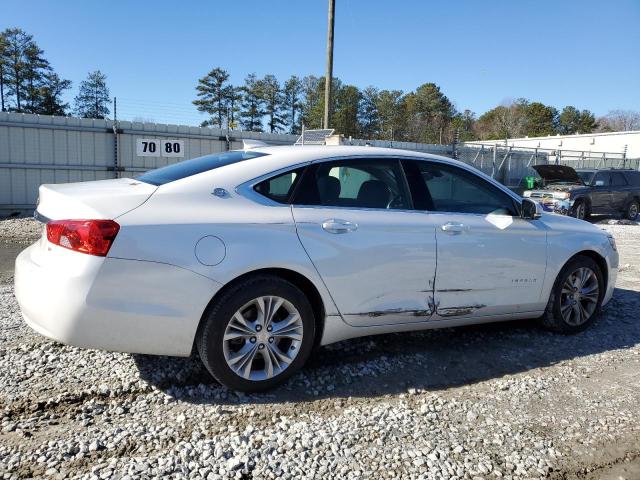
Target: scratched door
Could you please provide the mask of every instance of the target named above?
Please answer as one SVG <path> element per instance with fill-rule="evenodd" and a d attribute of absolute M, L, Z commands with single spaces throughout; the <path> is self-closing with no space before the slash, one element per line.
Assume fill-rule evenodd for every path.
<path fill-rule="evenodd" d="M 432 313 L 432 290 L 436 267 L 436 243 L 434 226 L 425 221 L 423 213 L 411 210 L 408 195 L 404 190 L 399 160 L 384 158 L 329 160 L 310 167 L 304 175 L 300 189 L 305 191 L 294 199 L 292 209 L 300 241 L 321 276 L 345 321 L 354 326 L 379 325 L 428 321 Z M 382 201 L 377 202 L 377 194 L 383 195 Z"/>
<path fill-rule="evenodd" d="M 469 169 L 434 161 L 416 161 L 404 163 L 416 207 L 425 209 L 425 223 L 435 226 L 437 243 L 437 268 L 434 293 L 435 310 L 432 320 L 460 317 L 467 318 L 534 311 L 540 308 L 540 296 L 546 268 L 546 226 L 542 220 L 527 221 L 519 218 L 516 200 L 501 188 Z"/>

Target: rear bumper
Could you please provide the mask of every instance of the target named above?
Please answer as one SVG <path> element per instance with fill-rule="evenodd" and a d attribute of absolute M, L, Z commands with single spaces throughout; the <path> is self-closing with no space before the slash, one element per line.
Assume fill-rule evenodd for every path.
<path fill-rule="evenodd" d="M 15 275 L 15 294 L 26 323 L 40 334 L 67 345 L 134 353 L 188 356 L 191 352 L 198 324 L 206 306 L 221 285 L 196 273 L 175 266 L 150 262 L 96 257 L 66 250 L 56 253 L 56 262 L 42 261 L 41 244 L 35 244 L 23 251 L 16 260 Z"/>

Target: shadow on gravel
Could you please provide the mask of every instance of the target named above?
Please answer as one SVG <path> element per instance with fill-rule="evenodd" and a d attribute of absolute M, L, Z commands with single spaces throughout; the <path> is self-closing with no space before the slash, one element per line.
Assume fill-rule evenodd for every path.
<path fill-rule="evenodd" d="M 142 378 L 177 399 L 194 403 L 228 404 L 233 403 L 275 403 L 291 401 L 311 401 L 324 398 L 375 396 L 403 393 L 410 388 L 429 390 L 439 390 L 468 384 L 553 365 L 558 362 L 614 350 L 629 348 L 640 343 L 640 324 L 637 320 L 637 313 L 640 309 L 640 291 L 616 289 L 612 300 L 596 323 L 586 331 L 576 335 L 553 334 L 538 328 L 535 321 L 518 321 L 447 329 L 369 337 L 342 342 L 319 349 L 312 357 L 305 368 L 284 386 L 267 394 L 253 395 L 238 394 L 218 385 L 201 365 L 198 358 L 187 359 L 138 355 L 133 356 Z"/>

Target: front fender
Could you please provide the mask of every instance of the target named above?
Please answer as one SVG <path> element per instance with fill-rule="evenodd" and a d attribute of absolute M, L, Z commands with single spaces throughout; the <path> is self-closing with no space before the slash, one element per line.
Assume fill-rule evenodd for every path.
<path fill-rule="evenodd" d="M 605 232 L 600 231 L 591 225 L 585 222 L 574 220 L 576 222 L 582 222 L 586 228 L 573 230 L 550 229 L 547 237 L 548 245 L 548 266 L 541 294 L 541 299 L 548 298 L 554 283 L 561 270 L 571 258 L 583 252 L 596 253 L 606 264 L 606 269 L 604 273 L 607 279 L 607 284 L 605 300 L 607 300 L 614 288 L 619 264 L 619 258 L 617 253 L 611 246 Z"/>

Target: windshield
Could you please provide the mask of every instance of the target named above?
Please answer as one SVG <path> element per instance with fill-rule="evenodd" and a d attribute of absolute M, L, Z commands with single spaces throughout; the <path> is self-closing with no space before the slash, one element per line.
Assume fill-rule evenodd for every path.
<path fill-rule="evenodd" d="M 576 171 L 577 174 L 580 178 L 585 184 L 590 185 L 593 178 L 595 172 L 593 171 Z"/>
<path fill-rule="evenodd" d="M 229 151 L 221 153 L 209 155 L 195 158 L 149 171 L 137 177 L 136 180 L 158 186 L 224 166 L 245 160 L 267 155 L 268 154 L 252 151 Z"/>

